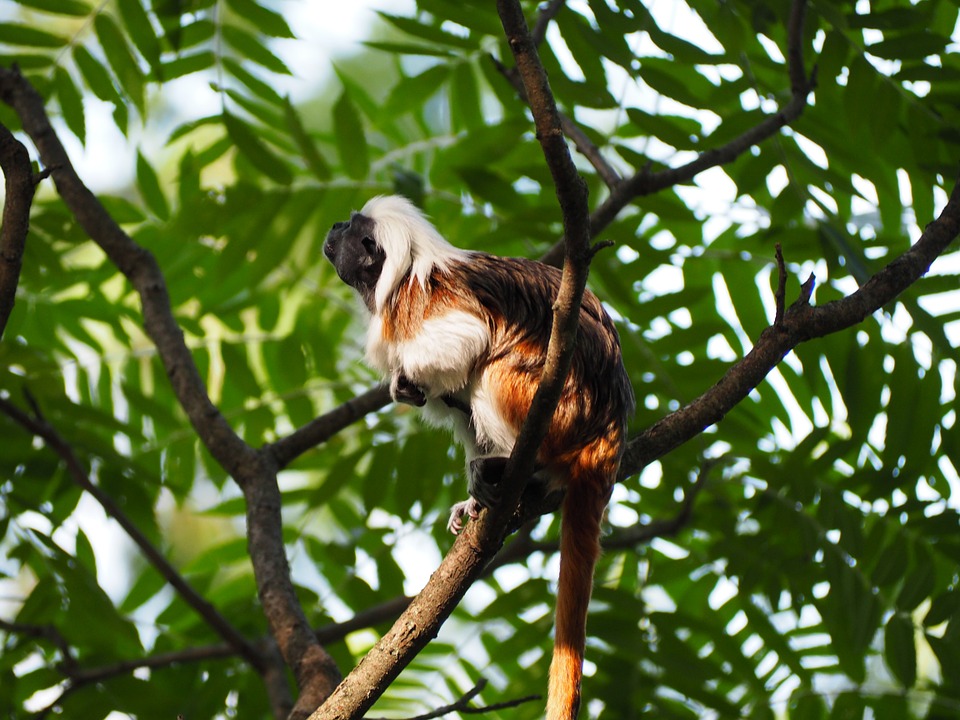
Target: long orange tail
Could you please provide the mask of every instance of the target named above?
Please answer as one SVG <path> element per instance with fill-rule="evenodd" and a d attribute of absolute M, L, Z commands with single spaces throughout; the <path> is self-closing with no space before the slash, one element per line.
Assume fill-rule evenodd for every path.
<path fill-rule="evenodd" d="M 585 646 L 587 612 L 592 590 L 594 569 L 600 553 L 600 525 L 609 496 L 609 490 L 613 477 L 608 468 L 601 472 L 596 466 L 584 467 L 582 458 L 572 466 L 563 506 L 560 545 L 561 555 L 555 625 L 555 642 L 549 677 L 549 687 L 546 716 L 548 720 L 576 720 L 579 710 L 582 669 Z"/>

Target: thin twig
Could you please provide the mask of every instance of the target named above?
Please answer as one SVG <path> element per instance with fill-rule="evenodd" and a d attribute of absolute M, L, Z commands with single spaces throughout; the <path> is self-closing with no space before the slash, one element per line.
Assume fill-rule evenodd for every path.
<path fill-rule="evenodd" d="M 0 619 L 0 629 L 6 633 L 40 639 L 46 639 L 58 649 L 62 657 L 61 667 L 70 668 L 75 667 L 75 659 L 70 645 L 59 629 L 52 625 L 38 625 L 13 622 Z"/>
<path fill-rule="evenodd" d="M 785 299 L 787 274 L 781 246 L 779 242 L 775 246 L 776 259 L 778 271 L 778 284 L 775 296 L 776 306 L 776 312 L 774 326 L 779 328 L 782 327 L 785 310 Z"/>
<path fill-rule="evenodd" d="M 536 20 L 533 28 L 530 33 L 534 45 L 538 47 L 543 43 L 549 23 L 553 20 L 565 5 L 565 0 L 551 0 L 546 5 L 542 6 Z"/>
<path fill-rule="evenodd" d="M 607 187 L 612 189 L 622 182 L 622 178 L 615 168 L 604 158 L 600 149 L 579 126 L 578 124 L 564 113 L 560 113 L 561 126 L 565 136 L 570 139 L 579 153 L 588 160 Z M 526 104 L 527 100 L 523 85 L 516 68 L 508 68 L 499 60 L 491 54 L 490 58 L 496 68 L 507 81 L 513 86 L 519 97 Z"/>
<path fill-rule="evenodd" d="M 469 712 L 468 703 L 475 697 L 485 688 L 488 682 L 485 678 L 481 677 L 474 686 L 455 702 L 424 714 L 411 717 L 407 720 L 433 720 L 444 716 L 453 712 Z M 387 720 L 384 718 L 372 718 L 369 720 Z"/>
<path fill-rule="evenodd" d="M 274 457 L 278 469 L 282 469 L 299 456 L 327 440 L 347 426 L 368 414 L 388 405 L 391 401 L 389 390 L 385 385 L 378 385 L 318 417 L 292 433 L 262 448 Z"/>

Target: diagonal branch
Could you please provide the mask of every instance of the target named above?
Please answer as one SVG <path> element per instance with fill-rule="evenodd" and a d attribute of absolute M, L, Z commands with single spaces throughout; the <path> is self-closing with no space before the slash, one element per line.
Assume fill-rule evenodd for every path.
<path fill-rule="evenodd" d="M 237 652 L 248 662 L 261 673 L 264 668 L 264 661 L 257 649 L 210 603 L 202 597 L 150 541 L 113 499 L 94 484 L 68 442 L 41 416 L 31 416 L 21 410 L 8 400 L 0 397 L 0 410 L 28 431 L 43 440 L 63 461 L 71 478 L 77 486 L 92 496 L 101 506 L 107 515 L 120 525 L 148 561 L 192 608 Z"/>
<path fill-rule="evenodd" d="M 271 453 L 278 469 L 282 469 L 302 454 L 322 443 L 349 425 L 370 413 L 380 409 L 392 402 L 387 386 L 378 385 L 313 420 L 290 434 L 264 447 L 263 451 Z"/>
<path fill-rule="evenodd" d="M 202 443 L 243 490 L 247 506 L 247 531 L 250 551 L 260 602 L 286 664 L 294 671 L 300 691 L 298 702 L 312 709 L 333 689 L 340 676 L 334 660 L 317 642 L 296 595 L 283 542 L 280 510 L 281 499 L 276 477 L 277 467 L 271 454 L 254 450 L 241 439 L 211 400 L 173 312 L 164 276 L 154 256 L 128 236 L 80 179 L 47 116 L 42 97 L 17 69 L 0 68 L 0 100 L 11 106 L 40 153 L 40 159 L 53 178 L 64 203 L 91 239 L 100 247 L 134 287 L 140 297 L 145 329 L 155 346 L 175 394 Z M 288 702 L 285 694 L 270 697 L 276 716 L 285 716 Z M 294 710 L 301 718 L 305 713 L 299 704 Z M 269 681 L 268 688 L 280 689 L 280 685 Z"/>
<path fill-rule="evenodd" d="M 608 187 L 613 188 L 621 183 L 622 179 L 618 172 L 603 156 L 599 148 L 579 126 L 576 122 L 561 112 L 560 117 L 563 133 L 574 145 L 579 153 L 588 160 L 600 177 Z M 496 68 L 514 88 L 524 104 L 528 102 L 524 88 L 516 67 L 508 68 L 498 59 L 491 55 L 490 59 Z"/>
<path fill-rule="evenodd" d="M 35 184 L 27 150 L 6 127 L 0 124 L 0 168 L 5 178 L 5 192 L 3 214 L 0 223 L 0 337 L 2 337 L 15 303 L 15 297 L 29 225 L 29 215 L 34 194 Z"/>
<path fill-rule="evenodd" d="M 809 302 L 813 287 L 812 276 L 801 288 L 801 296 L 785 312 L 781 322 L 765 329 L 749 353 L 729 369 L 719 382 L 694 401 L 665 417 L 630 441 L 620 472 L 621 479 L 634 474 L 719 421 L 751 392 L 782 359 L 798 344 L 852 327 L 889 303 L 926 273 L 933 261 L 943 253 L 960 233 L 960 181 L 954 187 L 946 205 L 937 219 L 927 225 L 919 240 L 908 250 L 885 266 L 851 295 L 821 306 L 811 306 Z"/>
<path fill-rule="evenodd" d="M 623 209 L 637 199 L 690 181 L 703 171 L 729 163 L 753 146 L 771 137 L 797 119 L 806 109 L 808 97 L 816 85 L 816 69 L 808 76 L 806 71 L 803 50 L 803 31 L 807 0 L 793 0 L 788 23 L 788 73 L 791 85 L 791 100 L 778 111 L 722 146 L 705 151 L 692 161 L 679 167 L 653 172 L 647 166 L 630 177 L 612 185 L 608 183 L 610 194 L 591 214 L 590 221 L 594 237 L 611 224 Z M 563 240 L 550 249 L 540 260 L 557 266 L 562 255 Z"/>
<path fill-rule="evenodd" d="M 554 99 L 519 3 L 515 0 L 498 0 L 497 8 L 529 100 L 539 140 L 556 189 L 568 241 L 562 281 L 555 305 L 551 338 L 540 384 L 505 471 L 502 485 L 505 489 L 501 505 L 495 511 L 486 511 L 460 535 L 429 582 L 392 627 L 313 715 L 310 720 L 359 718 L 435 634 L 501 546 L 510 526 L 510 517 L 534 468 L 534 461 L 556 407 L 569 367 L 576 333 L 580 302 L 594 250 L 589 245 L 589 223 L 586 187 L 569 154 Z"/>

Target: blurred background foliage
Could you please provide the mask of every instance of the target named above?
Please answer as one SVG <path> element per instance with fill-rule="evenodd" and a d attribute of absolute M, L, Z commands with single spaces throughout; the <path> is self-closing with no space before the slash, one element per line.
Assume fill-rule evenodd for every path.
<path fill-rule="evenodd" d="M 333 37 L 339 30 L 326 5 L 250 0 L 17 0 L 0 9 L 0 64 L 17 64 L 42 93 L 60 131 L 93 175 L 113 216 L 161 262 L 180 323 L 217 405 L 251 445 L 272 441 L 376 383 L 362 364 L 359 308 L 319 252 L 326 228 L 377 193 L 403 192 L 422 205 L 457 246 L 537 258 L 560 237 L 559 212 L 528 114 L 489 56 L 511 62 L 492 2 L 419 0 L 368 13 L 370 40 L 322 67 L 310 58 L 307 36 Z M 591 616 L 584 715 L 611 718 L 951 718 L 960 716 L 960 548 L 956 384 L 960 262 L 954 249 L 896 303 L 850 331 L 802 346 L 718 426 L 617 487 Z M 818 304 L 842 296 L 909 245 L 946 199 L 960 156 L 960 74 L 956 3 L 949 0 L 813 0 L 805 33 L 808 70 L 816 61 L 818 84 L 811 104 L 793 127 L 696 180 L 636 201 L 600 236 L 617 244 L 594 261 L 590 283 L 616 317 L 639 407 L 631 428 L 640 430 L 709 388 L 773 318 L 774 244 L 780 242 L 792 275 L 788 296 L 813 272 Z M 247 554 L 240 493 L 199 445 L 141 328 L 138 299 L 118 272 L 82 233 L 47 180 L 38 189 L 15 310 L 0 347 L 0 394 L 21 406 L 26 389 L 98 483 L 226 617 L 252 638 L 266 633 Z M 165 665 L 70 685 L 69 673 L 217 644 L 218 638 L 75 485 L 57 456 L 4 415 L 0 420 L 0 715 L 20 718 L 61 700 L 66 717 L 263 717 L 270 712 L 254 671 L 233 657 Z M 784 0 L 576 0 L 561 9 L 540 50 L 559 102 L 622 175 L 677 166 L 747 130 L 789 99 Z M 288 551 L 306 612 L 317 627 L 418 589 L 451 541 L 444 527 L 447 508 L 464 494 L 461 460 L 445 435 L 421 425 L 415 412 L 392 407 L 364 419 L 299 459 L 281 477 Z M 486 676 L 483 704 L 518 698 L 545 688 L 557 557 L 536 553 L 501 568 L 473 589 L 440 635 L 379 701 L 377 714 L 405 717 L 445 704 Z M 708 473 L 681 532 L 640 546 L 617 543 L 632 527 L 675 516 L 699 474 Z M 378 625 L 329 646 L 344 672 L 353 666 L 384 628 Z M 595 205 L 607 192 L 591 166 L 579 157 Z M 489 717 L 536 718 L 536 701 Z M 533 535 L 554 538 L 558 523 L 547 516 Z M 19 121 L 3 106 L 0 121 L 16 131 Z"/>

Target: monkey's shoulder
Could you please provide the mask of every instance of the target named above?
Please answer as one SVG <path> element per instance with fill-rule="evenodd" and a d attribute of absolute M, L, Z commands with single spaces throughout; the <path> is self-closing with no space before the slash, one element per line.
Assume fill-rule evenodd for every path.
<path fill-rule="evenodd" d="M 452 263 L 450 267 L 454 282 L 462 286 L 468 295 L 475 297 L 482 307 L 492 314 L 516 323 L 550 327 L 554 303 L 560 288 L 562 273 L 558 268 L 527 258 L 498 256 L 479 252 L 471 252 L 465 259 Z M 581 323 L 612 328 L 612 324 L 598 298 L 588 289 L 584 295 L 581 307 Z"/>

